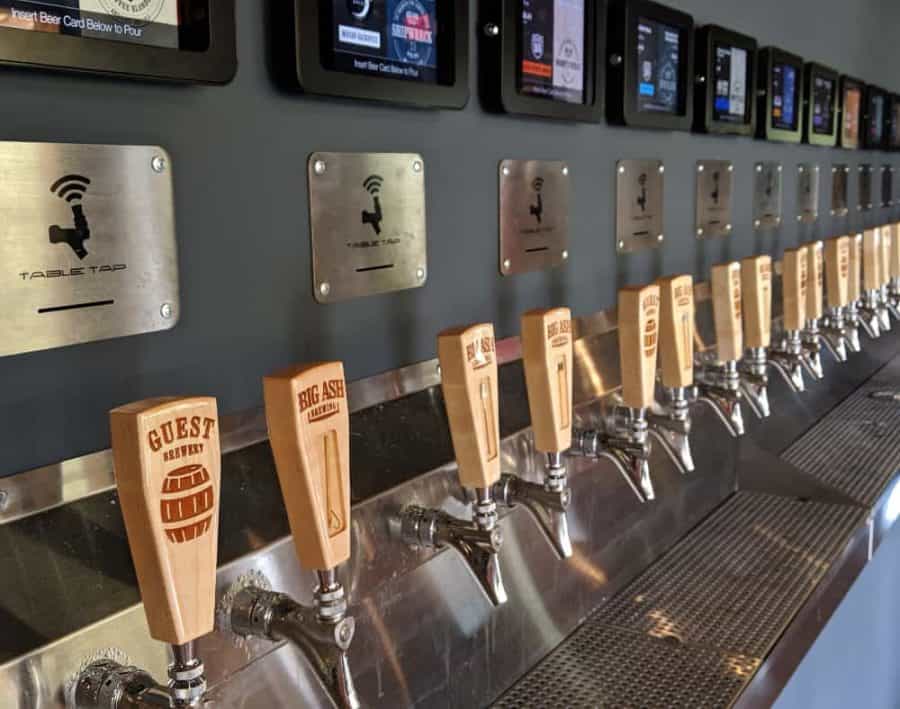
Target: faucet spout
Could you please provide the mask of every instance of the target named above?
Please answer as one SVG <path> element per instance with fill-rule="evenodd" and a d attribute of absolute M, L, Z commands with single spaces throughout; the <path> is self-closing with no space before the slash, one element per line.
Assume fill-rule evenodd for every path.
<path fill-rule="evenodd" d="M 440 510 L 433 510 L 410 505 L 402 511 L 400 517 L 402 538 L 408 544 L 414 547 L 438 549 L 449 545 L 457 550 L 466 562 L 491 602 L 495 607 L 503 604 L 508 600 L 502 578 L 498 555 L 502 542 L 502 534 L 499 526 L 477 524 L 456 518 Z"/>
<path fill-rule="evenodd" d="M 819 329 L 817 320 L 808 320 L 806 329 L 802 333 L 802 361 L 808 373 L 816 380 L 821 380 L 825 377 L 821 359 L 821 333 Z"/>
<path fill-rule="evenodd" d="M 231 613 L 231 626 L 238 635 L 261 637 L 274 641 L 289 640 L 302 651 L 335 704 L 341 709 L 358 709 L 361 705 L 354 685 L 347 654 L 355 632 L 355 619 L 347 613 L 343 589 L 327 571 L 320 576 L 320 585 L 316 592 L 316 607 L 303 606 L 285 594 L 267 591 L 252 586 L 241 590 L 235 597 Z M 331 585 L 322 585 L 323 578 L 331 581 Z"/>
<path fill-rule="evenodd" d="M 884 284 L 877 292 L 878 300 L 878 305 L 877 310 L 879 318 L 879 322 L 882 332 L 886 332 L 890 331 L 892 327 L 891 322 L 891 318 L 892 310 L 896 310 L 892 305 L 888 290 L 888 285 Z"/>
<path fill-rule="evenodd" d="M 737 362 L 733 360 L 718 364 L 712 362 L 701 360 L 700 373 L 698 384 L 700 394 L 698 401 L 708 405 L 719 418 L 733 437 L 743 436 L 745 430 L 741 402 L 742 398 Z"/>
<path fill-rule="evenodd" d="M 866 333 L 871 339 L 875 339 L 879 338 L 881 333 L 880 318 L 878 311 L 878 301 L 876 291 L 868 291 L 862 304 L 858 309 L 859 321 Z"/>
<path fill-rule="evenodd" d="M 740 388 L 751 409 L 759 419 L 770 417 L 770 408 L 767 391 L 768 381 L 768 363 L 765 348 L 751 348 L 747 353 L 739 368 Z"/>
<path fill-rule="evenodd" d="M 650 426 L 650 432 L 660 443 L 663 449 L 681 470 L 686 473 L 693 472 L 695 468 L 689 438 L 691 427 L 689 408 L 684 386 L 665 389 L 668 401 L 661 406 L 656 406 L 649 416 Z"/>
<path fill-rule="evenodd" d="M 787 383 L 797 392 L 801 393 L 805 391 L 805 384 L 803 376 L 802 343 L 799 331 L 792 330 L 786 332 L 777 346 L 772 347 L 768 355 L 768 360 Z"/>
<path fill-rule="evenodd" d="M 846 362 L 848 358 L 848 342 L 847 329 L 845 326 L 842 308 L 832 308 L 826 321 L 822 329 L 822 338 L 826 347 L 839 362 Z"/>

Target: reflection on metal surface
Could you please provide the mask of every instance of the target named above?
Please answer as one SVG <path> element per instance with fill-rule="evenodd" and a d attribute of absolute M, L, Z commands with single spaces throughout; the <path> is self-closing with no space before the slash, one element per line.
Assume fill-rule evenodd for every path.
<path fill-rule="evenodd" d="M 422 155 L 394 153 L 332 153 L 318 152 L 311 155 L 308 162 L 308 174 L 314 298 L 321 303 L 331 303 L 358 297 L 423 286 L 427 278 L 425 167 Z"/>
<path fill-rule="evenodd" d="M 780 162 L 758 162 L 754 167 L 753 223 L 754 229 L 774 229 L 780 226 L 782 221 L 782 176 L 783 168 Z"/>
<path fill-rule="evenodd" d="M 881 165 L 881 195 L 880 202 L 882 209 L 894 206 L 893 189 L 893 176 L 896 169 L 890 165 Z"/>
<path fill-rule="evenodd" d="M 872 164 L 862 164 L 858 166 L 858 188 L 857 211 L 867 211 L 871 210 L 873 206 L 872 187 Z"/>
<path fill-rule="evenodd" d="M 664 216 L 663 207 L 664 167 L 662 161 L 650 160 L 619 160 L 616 165 L 616 245 L 618 253 L 629 253 L 659 247 L 664 239 Z"/>
<path fill-rule="evenodd" d="M 563 161 L 503 160 L 499 167 L 499 219 L 500 231 L 499 266 L 502 276 L 551 268 L 562 264 L 569 258 L 570 169 Z"/>
<path fill-rule="evenodd" d="M 733 229 L 732 216 L 732 188 L 734 167 L 730 161 L 706 160 L 697 162 L 695 221 L 697 238 L 710 238 L 730 235 Z"/>
<path fill-rule="evenodd" d="M 820 170 L 818 164 L 804 163 L 797 166 L 797 221 L 807 224 L 814 224 L 818 218 L 819 182 Z"/>
<path fill-rule="evenodd" d="M 171 160 L 162 148 L 151 146 L 117 146 L 50 143 L 0 142 L 0 211 L 3 215 L 3 230 L 0 239 L 0 261 L 6 270 L 0 280 L 0 356 L 3 356 L 173 328 L 180 314 Z"/>
<path fill-rule="evenodd" d="M 849 167 L 845 164 L 834 164 L 831 169 L 832 179 L 832 187 L 830 212 L 831 216 L 840 217 L 846 216 L 849 210 L 848 191 L 848 187 Z"/>

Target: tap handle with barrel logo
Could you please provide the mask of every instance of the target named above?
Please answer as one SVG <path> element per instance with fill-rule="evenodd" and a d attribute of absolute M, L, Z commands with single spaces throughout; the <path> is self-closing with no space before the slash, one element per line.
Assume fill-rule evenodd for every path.
<path fill-rule="evenodd" d="M 863 239 L 863 235 L 859 233 L 850 236 L 849 247 L 848 290 L 848 304 L 855 302 L 860 298 L 861 294 L 862 243 Z"/>
<path fill-rule="evenodd" d="M 618 331 L 620 366 L 622 378 L 622 399 L 625 406 L 637 409 L 649 407 L 653 404 L 657 362 L 660 309 L 660 286 L 654 283 L 642 286 L 625 287 L 618 292 Z"/>
<path fill-rule="evenodd" d="M 772 298 L 772 264 L 771 257 L 767 255 L 759 255 L 741 260 L 741 274 L 743 305 L 745 346 L 751 348 L 768 348 L 771 342 Z"/>
<path fill-rule="evenodd" d="M 895 237 L 895 225 L 891 224 L 881 227 L 881 245 L 882 249 L 880 261 L 881 275 L 879 279 L 881 285 L 888 283 L 891 278 L 891 263 L 892 249 Z"/>
<path fill-rule="evenodd" d="M 865 230 L 863 235 L 862 252 L 863 280 L 864 289 L 867 291 L 877 290 L 881 284 L 881 271 L 880 262 L 882 254 L 881 243 L 881 233 L 879 228 Z"/>
<path fill-rule="evenodd" d="M 782 262 L 783 272 L 783 294 L 784 328 L 789 331 L 801 330 L 805 326 L 808 279 L 808 256 L 804 247 L 785 249 Z"/>
<path fill-rule="evenodd" d="M 438 335 L 438 355 L 441 368 L 442 388 L 461 485 L 470 488 L 488 488 L 500 479 L 498 377 L 493 324 L 483 323 L 447 329 Z"/>
<path fill-rule="evenodd" d="M 743 354 L 742 305 L 741 278 L 741 267 L 737 261 L 713 266 L 711 272 L 711 285 L 714 320 L 718 356 L 721 361 L 740 360 Z"/>
<path fill-rule="evenodd" d="M 900 278 L 900 221 L 892 225 L 892 234 L 889 264 L 889 276 L 893 279 Z"/>
<path fill-rule="evenodd" d="M 530 412 L 537 450 L 546 453 L 556 453 L 566 451 L 571 445 L 572 409 L 572 361 L 573 355 L 571 311 L 567 308 L 555 308 L 546 310 L 533 310 L 522 315 L 521 322 L 521 336 L 522 352 Z"/>
<path fill-rule="evenodd" d="M 694 320 L 695 316 L 693 286 L 693 278 L 689 275 L 676 275 L 662 278 L 657 281 L 660 291 L 659 359 L 661 363 L 662 375 L 661 379 L 663 386 L 671 388 L 690 387 L 693 383 Z"/>
<path fill-rule="evenodd" d="M 822 317 L 823 313 L 824 283 L 824 270 L 823 245 L 820 240 L 809 244 L 805 247 L 807 255 L 807 271 L 808 277 L 807 294 L 806 315 L 807 319 L 818 319 Z"/>
<path fill-rule="evenodd" d="M 157 640 L 175 645 L 182 645 L 212 631 L 214 622 L 221 461 L 216 401 L 213 397 L 150 399 L 122 406 L 109 412 L 116 483 L 129 543 L 151 636 Z"/>
<path fill-rule="evenodd" d="M 831 238 L 825 242 L 825 263 L 827 300 L 829 308 L 842 308 L 849 304 L 849 283 L 851 238 L 847 236 Z"/>
<path fill-rule="evenodd" d="M 292 366 L 264 377 L 263 386 L 268 433 L 297 556 L 303 568 L 322 571 L 335 568 L 350 557 L 350 488 L 349 417 L 343 364 L 339 362 L 319 362 Z"/>

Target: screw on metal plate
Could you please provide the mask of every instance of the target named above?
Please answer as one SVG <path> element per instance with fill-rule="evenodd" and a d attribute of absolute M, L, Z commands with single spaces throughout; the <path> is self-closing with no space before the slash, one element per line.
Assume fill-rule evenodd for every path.
<path fill-rule="evenodd" d="M 415 173 L 419 173 L 423 170 L 423 165 L 421 161 L 419 160 L 415 160 L 412 164 L 412 168 Z"/>
<path fill-rule="evenodd" d="M 505 259 L 503 262 L 503 269 L 505 270 L 509 270 L 511 266 L 511 262 L 510 259 Z"/>
<path fill-rule="evenodd" d="M 658 168 L 658 172 L 661 174 L 665 173 L 665 169 L 664 165 L 660 164 Z"/>
<path fill-rule="evenodd" d="M 160 308 L 160 312 L 161 316 L 165 319 L 171 319 L 174 313 L 173 306 L 167 302 L 162 304 Z"/>
<path fill-rule="evenodd" d="M 422 267 L 418 267 L 416 270 L 416 278 L 419 280 L 423 280 L 425 277 L 425 273 L 426 275 L 425 269 Z"/>
<path fill-rule="evenodd" d="M 625 167 L 623 166 L 619 166 L 618 168 L 618 172 L 620 175 L 624 175 L 626 171 Z"/>
<path fill-rule="evenodd" d="M 564 176 L 568 176 L 569 172 L 569 167 L 564 165 L 561 171 Z"/>
<path fill-rule="evenodd" d="M 315 160 L 313 167 L 314 173 L 317 175 L 323 175 L 326 171 L 327 167 L 325 161 L 321 160 Z"/>
<path fill-rule="evenodd" d="M 622 64 L 623 60 L 622 56 L 618 54 L 614 54 L 610 56 L 609 62 L 612 66 L 616 67 Z"/>
<path fill-rule="evenodd" d="M 0 512 L 6 509 L 9 503 L 9 495 L 8 491 L 4 490 L 0 490 Z"/>
<path fill-rule="evenodd" d="M 660 234 L 657 235 L 657 241 L 662 242 L 664 239 L 664 235 L 660 233 Z"/>
<path fill-rule="evenodd" d="M 704 232 L 704 230 L 702 227 L 696 229 L 697 236 L 703 236 Z"/>
<path fill-rule="evenodd" d="M 151 160 L 151 167 L 154 172 L 158 173 L 162 173 L 166 170 L 167 164 L 165 158 L 159 155 L 154 155 Z"/>
<path fill-rule="evenodd" d="M 319 287 L 319 291 L 322 296 L 327 296 L 330 292 L 331 288 L 330 283 L 326 282 L 322 282 Z"/>
<path fill-rule="evenodd" d="M 563 250 L 562 255 L 563 260 L 567 260 L 569 256 L 569 254 L 567 250 Z"/>
<path fill-rule="evenodd" d="M 504 176 L 509 176 L 511 171 L 510 170 L 509 166 L 504 165 L 501 171 Z"/>
<path fill-rule="evenodd" d="M 701 173 L 704 172 L 705 168 L 705 166 L 701 164 L 697 166 L 697 171 Z"/>
<path fill-rule="evenodd" d="M 491 37 L 495 37 L 499 36 L 500 32 L 500 27 L 495 23 L 487 23 L 484 27 L 484 32 L 486 36 Z"/>

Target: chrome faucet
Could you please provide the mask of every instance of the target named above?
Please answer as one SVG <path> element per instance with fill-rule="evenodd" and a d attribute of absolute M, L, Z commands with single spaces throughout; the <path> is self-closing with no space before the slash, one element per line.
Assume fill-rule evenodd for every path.
<path fill-rule="evenodd" d="M 702 357 L 699 362 L 698 389 L 700 393 L 698 401 L 710 406 L 733 437 L 743 436 L 745 430 L 741 404 L 743 397 L 741 391 L 741 381 L 737 361 L 715 362 Z"/>
<path fill-rule="evenodd" d="M 662 389 L 663 394 L 661 402 L 654 405 L 649 414 L 650 431 L 669 456 L 684 473 L 693 472 L 695 468 L 689 439 L 691 428 L 690 406 L 686 387 L 664 387 Z"/>
<path fill-rule="evenodd" d="M 847 347 L 851 352 L 856 353 L 861 352 L 861 342 L 859 334 L 860 319 L 857 301 L 853 300 L 843 309 L 844 321 L 844 327 L 846 338 Z"/>
<path fill-rule="evenodd" d="M 762 347 L 755 347 L 747 350 L 745 355 L 738 367 L 741 391 L 749 406 L 758 418 L 766 418 L 770 416 L 770 407 L 767 390 L 768 384 L 768 362 L 766 349 Z"/>
<path fill-rule="evenodd" d="M 787 330 L 778 338 L 768 354 L 768 360 L 775 369 L 789 385 L 797 392 L 805 392 L 805 384 L 803 373 L 805 366 L 800 330 Z"/>
<path fill-rule="evenodd" d="M 848 358 L 848 350 L 853 350 L 848 332 L 849 328 L 845 325 L 843 307 L 831 307 L 828 312 L 821 329 L 822 339 L 826 346 L 835 358 L 841 362 L 846 362 Z"/>
<path fill-rule="evenodd" d="M 822 342 L 822 334 L 819 328 L 818 318 L 807 319 L 805 328 L 801 332 L 802 353 L 804 366 L 811 376 L 815 379 L 820 380 L 824 378 L 824 372 L 821 359 Z"/>
<path fill-rule="evenodd" d="M 871 339 L 875 339 L 879 338 L 882 330 L 882 323 L 879 309 L 878 294 L 876 290 L 869 290 L 864 295 L 862 303 L 858 307 L 858 315 L 859 321 L 864 330 Z"/>
<path fill-rule="evenodd" d="M 886 304 L 894 318 L 900 320 L 900 277 L 892 277 L 889 283 L 886 298 Z M 900 239 L 898 239 L 893 248 L 900 248 Z"/>

